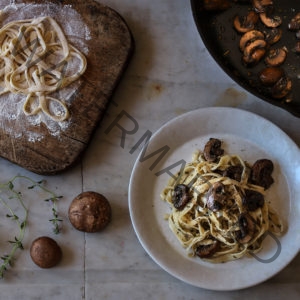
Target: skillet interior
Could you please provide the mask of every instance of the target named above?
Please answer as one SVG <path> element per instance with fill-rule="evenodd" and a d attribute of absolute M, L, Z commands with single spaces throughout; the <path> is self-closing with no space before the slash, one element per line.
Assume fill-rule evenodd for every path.
<path fill-rule="evenodd" d="M 203 10 L 203 0 L 191 0 L 191 5 L 195 22 L 201 37 L 205 45 L 212 56 L 220 66 L 231 78 L 248 91 L 263 100 L 280 107 L 288 111 L 294 115 L 300 118 L 300 55 L 292 51 L 297 41 L 295 32 L 288 30 L 288 23 L 295 14 L 300 11 L 300 1 L 288 0 L 274 0 L 274 13 L 281 16 L 283 21 L 280 27 L 283 32 L 281 40 L 272 47 L 276 48 L 285 46 L 288 50 L 287 58 L 282 67 L 287 75 L 292 81 L 292 91 L 288 98 L 280 100 L 273 99 L 267 89 L 263 87 L 259 81 L 258 74 L 266 66 L 263 61 L 251 68 L 245 66 L 242 62 L 242 54 L 239 48 L 239 42 L 241 34 L 236 31 L 233 26 L 233 20 L 236 15 L 245 16 L 252 7 L 251 0 L 246 3 L 235 3 L 232 1 L 230 8 L 224 11 L 215 11 L 211 12 Z M 260 21 L 257 27 L 260 30 L 265 31 L 266 27 Z"/>

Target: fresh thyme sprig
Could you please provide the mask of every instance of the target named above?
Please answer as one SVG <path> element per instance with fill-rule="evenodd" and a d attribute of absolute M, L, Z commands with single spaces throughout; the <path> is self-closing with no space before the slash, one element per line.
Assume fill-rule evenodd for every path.
<path fill-rule="evenodd" d="M 33 180 L 25 176 L 19 176 L 19 178 L 25 178 L 31 182 L 33 184 L 27 188 L 29 189 L 33 189 L 37 187 L 44 191 L 46 193 L 50 195 L 51 196 L 43 201 L 48 202 L 52 204 L 52 219 L 48 220 L 52 223 L 53 227 L 53 231 L 55 234 L 59 234 L 60 232 L 60 227 L 59 225 L 61 221 L 62 223 L 62 219 L 59 218 L 58 213 L 57 204 L 58 200 L 62 198 L 62 196 L 58 196 L 54 193 L 48 189 L 43 185 L 44 181 L 45 180 L 43 180 L 36 182 Z"/>
<path fill-rule="evenodd" d="M 44 200 L 44 201 L 53 203 L 52 204 L 52 212 L 53 218 L 49 220 L 52 223 L 53 227 L 53 231 L 55 234 L 59 234 L 60 232 L 60 227 L 59 225 L 61 221 L 62 223 L 62 219 L 59 218 L 57 210 L 57 203 L 58 199 L 62 198 L 62 196 L 56 196 Z"/>
<path fill-rule="evenodd" d="M 14 189 L 13 179 L 4 184 L 0 185 L 1 190 L 5 190 L 10 192 L 9 200 L 16 199 L 21 206 L 24 212 L 23 221 L 20 220 L 19 216 L 16 215 L 10 205 L 0 196 L 0 201 L 3 205 L 8 211 L 9 213 L 6 214 L 6 217 L 11 219 L 17 224 L 18 230 L 18 234 L 13 241 L 9 241 L 10 244 L 13 244 L 9 254 L 7 254 L 1 257 L 2 263 L 0 267 L 0 278 L 3 278 L 5 272 L 9 266 L 12 266 L 15 253 L 18 249 L 24 250 L 24 248 L 22 243 L 24 238 L 26 225 L 28 216 L 28 210 L 23 202 L 21 193 Z"/>
<path fill-rule="evenodd" d="M 58 196 L 43 185 L 44 181 L 39 181 L 37 182 L 26 176 L 17 175 L 7 182 L 5 183 L 0 183 L 0 190 L 5 198 L 0 196 L 0 203 L 6 208 L 8 212 L 5 216 L 10 219 L 16 223 L 18 228 L 18 233 L 13 240 L 8 241 L 12 246 L 9 253 L 2 256 L 0 258 L 2 260 L 2 264 L 0 266 L 0 278 L 3 278 L 4 274 L 7 269 L 13 265 L 13 261 L 15 254 L 18 249 L 24 250 L 23 243 L 28 216 L 28 210 L 23 201 L 23 196 L 20 192 L 15 189 L 14 182 L 19 179 L 23 179 L 29 181 L 31 185 L 27 188 L 30 189 L 39 188 L 51 197 L 44 200 L 47 202 L 51 202 L 52 206 L 52 213 L 53 217 L 49 220 L 53 226 L 53 232 L 57 235 L 60 231 L 59 223 L 63 221 L 58 216 L 57 202 L 63 196 Z M 17 215 L 12 207 L 11 202 L 12 200 L 16 200 L 21 207 L 23 211 L 23 216 L 21 217 Z"/>

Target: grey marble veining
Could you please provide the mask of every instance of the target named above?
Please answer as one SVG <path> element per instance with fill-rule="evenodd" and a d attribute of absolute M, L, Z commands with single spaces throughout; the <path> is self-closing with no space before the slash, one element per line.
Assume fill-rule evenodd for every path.
<path fill-rule="evenodd" d="M 148 129 L 153 133 L 166 122 L 181 114 L 198 108 L 212 106 L 223 106 L 236 107 L 256 113 L 268 119 L 285 131 L 300 146 L 300 119 L 249 94 L 229 78 L 209 55 L 200 38 L 193 20 L 189 1 L 177 0 L 104 0 L 100 2 L 117 10 L 125 19 L 132 31 L 135 41 L 135 53 L 126 72 L 115 93 L 104 118 L 98 128 L 80 164 L 63 174 L 45 178 L 48 186 L 64 196 L 58 206 L 63 219 L 63 232 L 58 236 L 54 236 L 48 223 L 42 220 L 49 218 L 49 210 L 37 199 L 30 199 L 30 222 L 25 245 L 28 250 L 32 238 L 42 234 L 53 236 L 62 246 L 64 257 L 60 265 L 50 270 L 42 270 L 33 264 L 27 251 L 20 252 L 14 267 L 0 283 L 0 299 L 90 299 L 122 299 L 126 300 L 153 299 L 241 299 L 298 299 L 300 295 L 300 258 L 299 254 L 285 269 L 264 283 L 244 290 L 224 293 L 205 290 L 191 286 L 173 277 L 159 267 L 148 255 L 138 241 L 131 224 L 128 206 L 128 188 L 131 171 L 139 151 L 129 152 Z M 85 234 L 74 230 L 67 220 L 67 211 L 70 201 L 83 190 L 92 190 L 100 192 L 109 199 L 113 210 L 112 221 L 103 232 L 92 234 Z M 139 126 L 135 133 L 127 136 L 123 144 L 120 130 L 112 124 L 123 111 L 128 115 L 122 119 L 122 126 L 129 129 L 134 127 L 133 118 Z M 9 178 L 16 174 L 27 174 L 24 170 L 0 159 L 1 178 Z M 39 180 L 40 176 L 29 174 Z"/>

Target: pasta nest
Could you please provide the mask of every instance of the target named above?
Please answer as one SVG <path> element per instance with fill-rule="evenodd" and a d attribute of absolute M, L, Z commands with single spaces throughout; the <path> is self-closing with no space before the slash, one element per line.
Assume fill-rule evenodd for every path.
<path fill-rule="evenodd" d="M 67 41 L 66 37 L 57 22 L 52 17 L 41 17 L 33 19 L 13 21 L 3 26 L 0 31 L 0 96 L 9 92 L 16 94 L 27 95 L 23 105 L 23 110 L 26 115 L 35 115 L 42 112 L 55 121 L 65 121 L 69 116 L 69 111 L 64 101 L 50 96 L 53 93 L 69 85 L 80 77 L 86 70 L 87 62 L 84 55 Z"/>

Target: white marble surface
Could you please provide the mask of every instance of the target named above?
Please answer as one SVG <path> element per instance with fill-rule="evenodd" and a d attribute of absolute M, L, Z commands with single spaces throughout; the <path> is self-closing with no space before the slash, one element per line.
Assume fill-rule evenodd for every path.
<path fill-rule="evenodd" d="M 185 112 L 198 108 L 210 106 L 223 106 L 236 107 L 257 113 L 271 121 L 283 130 L 300 146 L 300 119 L 251 95 L 240 87 L 227 76 L 212 59 L 200 39 L 193 20 L 189 0 L 104 0 L 100 2 L 115 9 L 124 17 L 132 31 L 136 45 L 135 54 L 117 90 L 102 122 L 99 126 L 81 163 L 71 170 L 60 175 L 46 178 L 48 187 L 64 196 L 59 205 L 59 211 L 63 219 L 63 232 L 58 236 L 54 236 L 48 223 L 49 211 L 43 203 L 33 197 L 28 203 L 30 211 L 29 224 L 24 243 L 25 251 L 18 252 L 14 268 L 9 270 L 0 284 L 0 299 L 126 299 L 130 300 L 151 299 L 241 299 L 300 299 L 300 254 L 279 274 L 260 285 L 239 291 L 221 293 L 193 287 L 174 278 L 159 267 L 146 253 L 138 241 L 131 224 L 128 207 L 128 187 L 131 171 L 138 152 L 130 153 L 130 150 L 147 130 L 154 132 L 167 121 Z M 102 193 L 110 200 L 113 211 L 112 223 L 102 233 L 86 234 L 76 231 L 67 221 L 67 211 L 70 201 L 83 190 L 94 190 Z M 60 265 L 50 270 L 39 269 L 30 259 L 28 249 L 33 238 L 45 234 L 54 237 L 62 246 L 64 257 Z M 42 177 L 30 173 L 4 160 L 0 160 L 1 179 L 5 180 L 16 174 L 27 175 L 38 179 Z M 137 122 L 138 127 L 133 127 L 132 119 L 126 117 L 122 118 L 122 126 L 130 130 L 137 129 L 131 135 L 127 135 L 123 146 L 120 128 L 110 126 L 118 115 L 124 111 Z M 5 233 L 4 226 L 9 223 L 1 220 L 1 249 L 5 242 Z"/>

